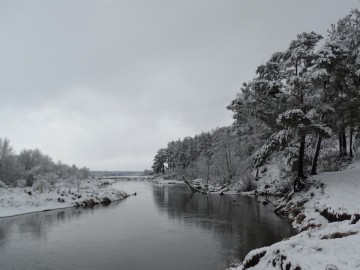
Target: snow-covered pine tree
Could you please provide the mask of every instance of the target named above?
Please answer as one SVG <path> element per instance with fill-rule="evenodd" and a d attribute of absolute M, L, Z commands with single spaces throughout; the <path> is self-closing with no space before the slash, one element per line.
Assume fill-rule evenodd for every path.
<path fill-rule="evenodd" d="M 165 164 L 167 160 L 167 153 L 166 149 L 162 148 L 160 149 L 159 149 L 156 155 L 155 155 L 152 168 L 155 173 L 165 173 Z"/>
<path fill-rule="evenodd" d="M 316 56 L 314 49 L 317 44 L 322 37 L 314 32 L 298 34 L 297 39 L 291 42 L 289 48 L 283 53 L 278 53 L 277 56 L 278 61 L 276 67 L 275 80 L 273 85 L 277 86 L 275 94 L 277 103 L 272 103 L 272 107 L 278 109 L 277 113 L 273 113 L 273 117 L 276 117 L 276 122 L 273 126 L 277 129 L 262 148 L 255 154 L 254 161 L 255 166 L 262 166 L 272 152 L 288 146 L 294 146 L 298 149 L 296 158 L 297 162 L 297 178 L 294 184 L 296 190 L 302 187 L 301 181 L 305 178 L 304 167 L 304 159 L 306 144 L 306 135 L 316 127 L 307 114 L 313 109 L 316 103 L 314 101 L 314 94 L 315 88 L 313 87 L 312 70 L 315 64 Z"/>
<path fill-rule="evenodd" d="M 352 141 L 353 133 L 359 126 L 359 115 L 360 90 L 359 92 L 360 84 L 360 12 L 356 9 L 351 11 L 349 15 L 338 21 L 337 26 L 333 25 L 329 33 L 330 34 L 329 41 L 337 44 L 342 52 L 345 52 L 345 57 L 339 58 L 331 75 L 335 78 L 332 80 L 334 92 L 339 94 L 335 96 L 337 102 L 335 107 L 338 117 L 337 128 L 338 126 L 340 156 L 347 155 L 346 128 L 350 128 L 350 154 L 352 157 Z"/>

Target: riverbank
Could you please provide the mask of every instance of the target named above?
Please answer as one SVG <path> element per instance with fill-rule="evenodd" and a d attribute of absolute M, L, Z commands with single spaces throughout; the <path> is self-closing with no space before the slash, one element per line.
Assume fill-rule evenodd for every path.
<path fill-rule="evenodd" d="M 233 269 L 240 270 L 247 269 L 258 270 L 273 269 L 302 270 L 349 270 L 360 269 L 360 234 L 360 197 L 360 162 L 349 165 L 344 171 L 325 173 L 309 178 L 310 187 L 299 193 L 290 193 L 277 204 L 276 212 L 293 219 L 292 225 L 299 233 L 292 237 L 272 245 L 251 251 L 245 258 L 242 265 Z"/>
<path fill-rule="evenodd" d="M 74 184 L 72 183 L 61 182 L 44 188 L 39 190 L 30 187 L 22 188 L 18 187 L 14 188 L 0 188 L 0 217 L 4 217 L 13 216 L 35 212 L 51 210 L 69 207 L 91 207 L 98 204 L 108 204 L 116 200 L 120 200 L 126 198 L 128 195 L 123 191 L 118 190 L 112 187 L 109 182 L 104 180 L 100 181 L 90 180 L 85 180 Z"/>

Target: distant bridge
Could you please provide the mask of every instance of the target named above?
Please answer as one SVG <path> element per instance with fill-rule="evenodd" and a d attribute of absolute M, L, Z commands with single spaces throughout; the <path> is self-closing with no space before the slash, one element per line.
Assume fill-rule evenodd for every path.
<path fill-rule="evenodd" d="M 122 175 L 120 176 L 102 176 L 101 179 L 108 179 L 125 180 L 129 181 L 132 180 L 138 180 L 138 181 L 140 180 L 145 181 L 143 180 L 148 180 L 152 177 L 148 176 L 135 176 L 131 175 L 131 176 Z"/>

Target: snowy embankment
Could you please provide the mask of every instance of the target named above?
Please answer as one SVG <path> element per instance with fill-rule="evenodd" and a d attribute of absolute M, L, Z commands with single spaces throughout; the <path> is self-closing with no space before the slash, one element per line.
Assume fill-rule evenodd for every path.
<path fill-rule="evenodd" d="M 98 204 L 109 204 L 111 201 L 120 200 L 128 196 L 124 191 L 120 191 L 114 188 L 106 181 L 100 181 L 90 180 L 88 181 L 83 181 L 76 185 L 71 185 L 63 182 L 47 187 L 40 191 L 32 188 L 0 188 L 0 217 L 14 216 L 27 213 L 50 210 L 68 207 L 91 207 Z"/>
<path fill-rule="evenodd" d="M 291 193 L 278 204 L 277 212 L 291 218 L 293 227 L 298 230 L 299 234 L 270 246 L 251 251 L 245 258 L 242 265 L 235 269 L 240 270 L 247 269 L 258 270 L 275 269 L 298 270 L 349 270 L 360 269 L 360 197 L 360 162 L 349 166 L 346 170 L 337 172 L 323 173 L 308 180 L 313 183 L 308 190 L 297 193 Z"/>
<path fill-rule="evenodd" d="M 220 194 L 220 193 L 224 194 L 224 191 L 226 191 L 226 194 L 237 194 L 239 193 L 235 190 L 230 190 L 226 188 L 228 186 L 217 183 L 211 184 L 206 185 L 206 181 L 202 179 L 198 178 L 199 179 L 189 180 L 190 183 L 198 192 L 203 193 L 215 193 Z M 182 185 L 186 186 L 186 184 L 184 180 L 168 179 L 164 179 L 164 177 L 163 176 L 159 176 L 152 180 L 151 181 L 157 184 L 162 185 Z"/>
<path fill-rule="evenodd" d="M 225 194 L 230 195 L 234 194 L 247 195 L 255 195 L 257 191 L 253 190 L 248 192 L 244 192 L 240 191 L 238 187 L 236 185 L 222 184 L 218 182 L 206 184 L 206 180 L 199 178 L 193 180 L 189 180 L 190 183 L 198 192 L 206 194 L 209 193 L 224 195 Z M 183 180 L 169 179 L 164 179 L 164 177 L 163 176 L 159 176 L 150 181 L 160 185 L 186 185 L 186 184 Z M 165 178 L 169 178 L 168 176 Z M 176 178 L 176 176 L 173 177 Z"/>
<path fill-rule="evenodd" d="M 186 184 L 182 181 L 177 180 L 173 179 L 168 179 L 168 180 L 163 178 L 162 176 L 158 177 L 154 178 L 156 179 L 150 180 L 154 183 L 161 185 L 184 185 Z"/>

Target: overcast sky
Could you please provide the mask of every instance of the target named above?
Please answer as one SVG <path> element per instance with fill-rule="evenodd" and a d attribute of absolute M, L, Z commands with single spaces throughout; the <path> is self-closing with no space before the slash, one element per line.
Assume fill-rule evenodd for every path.
<path fill-rule="evenodd" d="M 312 30 L 324 35 L 331 23 L 335 23 L 353 8 L 359 7 L 359 0 L 299 0 L 295 1 L 275 0 L 249 1 L 237 0 L 151 0 L 123 0 L 119 1 L 97 0 L 51 0 L 33 1 L 0 0 L 0 136 L 9 138 L 17 153 L 26 148 L 38 148 L 56 160 L 87 167 L 94 170 L 141 170 L 151 167 L 153 156 L 160 147 L 165 147 L 168 141 L 199 133 L 220 126 L 228 125 L 232 122 L 231 115 L 225 108 L 236 95 L 242 83 L 252 78 L 256 67 L 268 58 L 273 52 L 285 49 L 298 33 Z"/>

